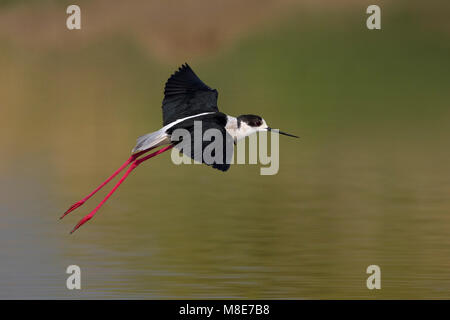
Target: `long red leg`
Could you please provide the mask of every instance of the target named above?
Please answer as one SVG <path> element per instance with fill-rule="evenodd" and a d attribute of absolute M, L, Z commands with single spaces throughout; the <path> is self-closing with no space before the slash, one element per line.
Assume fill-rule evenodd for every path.
<path fill-rule="evenodd" d="M 139 159 L 134 160 L 126 172 L 118 182 L 113 188 L 99 204 L 87 215 L 81 219 L 71 232 L 72 233 L 85 223 L 91 219 L 100 208 L 109 198 L 117 189 L 133 170 L 141 163 L 172 148 L 175 145 L 169 145 L 151 154 Z"/>
<path fill-rule="evenodd" d="M 134 154 L 118 169 L 107 179 L 102 183 L 94 190 L 84 198 L 80 200 L 71 206 L 69 208 L 60 218 L 61 219 L 74 210 L 81 206 L 90 198 L 97 192 L 102 188 L 118 174 L 126 167 L 140 156 L 155 148 L 150 148 Z"/>

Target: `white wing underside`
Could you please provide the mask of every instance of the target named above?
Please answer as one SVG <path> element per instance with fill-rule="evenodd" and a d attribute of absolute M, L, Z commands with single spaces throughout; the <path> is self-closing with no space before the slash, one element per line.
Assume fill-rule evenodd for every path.
<path fill-rule="evenodd" d="M 179 119 L 165 126 L 159 130 L 139 137 L 137 139 L 136 145 L 131 152 L 134 153 L 149 149 L 149 148 L 153 148 L 171 143 L 170 135 L 167 134 L 166 131 L 173 126 L 185 120 L 196 117 L 212 113 L 214 112 L 207 112 Z"/>

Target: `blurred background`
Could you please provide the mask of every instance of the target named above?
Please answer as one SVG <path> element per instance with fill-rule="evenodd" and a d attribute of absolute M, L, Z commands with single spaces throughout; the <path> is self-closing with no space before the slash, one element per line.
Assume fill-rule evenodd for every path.
<path fill-rule="evenodd" d="M 66 28 L 66 7 L 74 1 L 2 1 L 0 8 L 0 298 L 173 298 L 256 298 L 299 299 L 450 298 L 450 171 L 449 129 L 450 113 L 450 3 L 446 1 L 328 1 L 260 0 L 134 1 L 80 0 L 82 29 L 71 31 Z M 276 176 L 260 176 L 260 165 L 235 165 L 226 174 L 203 166 L 174 166 L 168 153 L 140 166 L 90 222 L 70 236 L 70 229 L 102 199 L 112 184 L 62 221 L 57 219 L 70 205 L 87 194 L 126 160 L 137 136 L 161 128 L 163 87 L 169 75 L 186 61 L 208 85 L 219 90 L 219 109 L 231 115 L 246 113 L 262 114 L 271 126 L 301 136 L 301 140 L 280 137 L 280 170 Z M 82 273 L 82 290 L 66 290 L 66 267 L 71 264 L 79 265 Z M 366 29 L 366 7 L 372 3 L 381 6 L 381 31 Z M 366 267 L 373 264 L 381 266 L 381 290 L 366 289 Z"/>

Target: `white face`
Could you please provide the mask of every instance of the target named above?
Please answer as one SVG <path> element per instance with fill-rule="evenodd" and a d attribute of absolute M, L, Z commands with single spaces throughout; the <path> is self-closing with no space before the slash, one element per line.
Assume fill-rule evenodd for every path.
<path fill-rule="evenodd" d="M 258 126 L 258 131 L 266 131 L 268 127 L 267 123 L 266 122 L 263 118 L 262 120 L 262 124 L 259 128 Z"/>
<path fill-rule="evenodd" d="M 265 120 L 263 119 L 262 118 L 262 123 L 260 126 L 256 127 L 249 126 L 247 123 L 241 121 L 240 128 L 237 130 L 236 135 L 237 140 L 239 140 L 254 133 L 261 131 L 266 131 L 268 127 Z"/>

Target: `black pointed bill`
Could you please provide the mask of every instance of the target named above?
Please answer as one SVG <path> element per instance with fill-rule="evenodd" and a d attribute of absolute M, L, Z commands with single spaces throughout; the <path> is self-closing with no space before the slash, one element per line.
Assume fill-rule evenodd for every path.
<path fill-rule="evenodd" d="M 290 134 L 286 133 L 276 129 L 273 129 L 269 127 L 268 126 L 267 131 L 271 131 L 278 132 L 280 134 L 292 137 L 298 138 L 300 137 Z"/>

